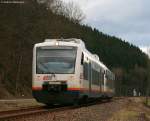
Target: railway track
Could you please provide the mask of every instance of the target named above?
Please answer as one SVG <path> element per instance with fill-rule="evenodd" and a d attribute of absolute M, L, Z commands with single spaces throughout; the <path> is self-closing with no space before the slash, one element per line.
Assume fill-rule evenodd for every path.
<path fill-rule="evenodd" d="M 4 121 L 6 120 L 18 118 L 23 116 L 36 115 L 45 113 L 50 112 L 56 112 L 65 110 L 70 109 L 76 108 L 72 106 L 54 106 L 50 107 L 44 106 L 40 106 L 42 107 L 31 107 L 24 109 L 12 110 L 8 111 L 4 111 L 0 112 L 0 121 Z"/>
<path fill-rule="evenodd" d="M 21 116 L 30 115 L 37 113 L 38 113 L 42 112 L 40 113 L 45 112 L 47 111 L 43 108 L 45 107 L 29 107 L 31 108 L 19 109 L 15 110 L 1 111 L 0 114 L 0 121 L 3 120 L 9 119 Z"/>
<path fill-rule="evenodd" d="M 0 112 L 0 121 L 4 121 L 6 120 L 18 118 L 23 116 L 36 115 L 46 113 L 55 112 L 67 110 L 72 109 L 79 108 L 82 106 L 80 105 L 76 105 L 70 106 L 68 105 L 64 106 L 60 105 L 57 105 L 49 107 L 47 106 L 35 107 L 31 107 L 24 109 L 12 110 L 8 111 L 4 111 Z"/>
<path fill-rule="evenodd" d="M 37 107 L 31 107 L 23 109 L 12 110 L 6 111 L 1 111 L 0 114 L 0 121 L 10 120 L 13 119 L 21 117 L 25 117 L 30 115 L 34 115 L 32 116 L 36 115 L 46 113 L 54 112 L 63 111 L 71 109 L 79 108 L 89 106 L 99 104 L 108 103 L 111 101 L 105 100 L 101 100 L 103 101 L 98 101 L 90 102 L 85 104 L 75 105 L 65 105 L 67 106 L 61 105 L 57 105 L 49 107 L 45 106 Z M 112 101 L 120 99 L 121 98 L 113 98 L 115 99 L 111 100 Z"/>

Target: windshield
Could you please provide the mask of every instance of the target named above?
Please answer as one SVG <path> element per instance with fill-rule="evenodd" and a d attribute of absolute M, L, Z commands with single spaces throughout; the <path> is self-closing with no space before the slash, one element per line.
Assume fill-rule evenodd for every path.
<path fill-rule="evenodd" d="M 76 47 L 38 47 L 37 50 L 37 59 L 36 63 L 37 61 L 36 70 L 37 74 L 49 74 L 53 73 L 62 74 L 70 74 L 74 73 L 75 69 L 76 52 Z"/>

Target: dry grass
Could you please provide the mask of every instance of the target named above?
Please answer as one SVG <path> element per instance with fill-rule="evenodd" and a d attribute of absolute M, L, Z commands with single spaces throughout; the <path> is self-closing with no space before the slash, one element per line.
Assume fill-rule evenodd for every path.
<path fill-rule="evenodd" d="M 143 104 L 143 98 L 131 98 L 133 99 L 129 99 L 127 104 L 126 105 L 126 106 L 116 113 L 114 113 L 114 114 L 110 120 L 111 121 L 149 121 L 150 119 L 150 109 L 148 108 L 144 105 Z"/>
<path fill-rule="evenodd" d="M 149 108 L 150 106 L 150 98 L 149 96 L 148 103 Z"/>

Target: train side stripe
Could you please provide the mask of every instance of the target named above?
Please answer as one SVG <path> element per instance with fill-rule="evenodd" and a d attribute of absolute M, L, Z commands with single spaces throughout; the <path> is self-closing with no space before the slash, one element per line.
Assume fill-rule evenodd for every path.
<path fill-rule="evenodd" d="M 37 87 L 33 86 L 35 87 L 32 86 L 32 90 L 42 90 L 42 87 Z"/>
<path fill-rule="evenodd" d="M 87 88 L 80 88 L 74 87 L 72 88 L 67 88 L 68 91 L 89 91 L 89 89 Z M 42 87 L 37 87 L 33 86 L 32 89 L 33 90 L 37 91 L 35 90 L 39 91 L 37 90 L 42 90 Z M 99 90 L 91 90 L 91 92 L 102 92 Z M 106 93 L 108 92 L 111 92 L 111 90 L 106 90 L 108 91 L 102 91 Z"/>

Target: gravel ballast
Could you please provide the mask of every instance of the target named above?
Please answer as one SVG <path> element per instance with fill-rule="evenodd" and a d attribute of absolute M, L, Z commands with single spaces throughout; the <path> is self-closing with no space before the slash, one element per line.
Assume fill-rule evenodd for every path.
<path fill-rule="evenodd" d="M 21 117 L 14 119 L 8 120 L 11 121 L 129 121 L 127 120 L 134 121 L 139 121 L 139 120 L 141 118 L 135 115 L 131 117 L 128 118 L 128 114 L 126 117 L 120 117 L 123 116 L 119 113 L 126 111 L 132 111 L 132 110 L 135 106 L 138 110 L 136 111 L 140 111 L 136 114 L 140 114 L 140 112 L 142 111 L 146 111 L 149 112 L 150 110 L 150 109 L 149 109 L 145 107 L 141 111 L 141 105 L 142 106 L 145 106 L 140 103 L 140 107 L 138 109 L 139 102 L 136 102 L 136 99 L 128 98 L 124 98 L 115 100 L 113 100 L 109 102 L 106 102 L 89 106 L 72 109 L 68 109 L 64 111 L 50 112 L 42 113 L 37 115 L 33 115 Z M 142 119 L 141 121 L 148 121 L 148 119 Z M 146 116 L 150 114 L 145 112 L 146 115 Z M 129 108 L 130 107 L 132 108 Z M 128 109 L 130 110 L 127 110 Z M 130 120 L 131 119 L 133 120 Z"/>

